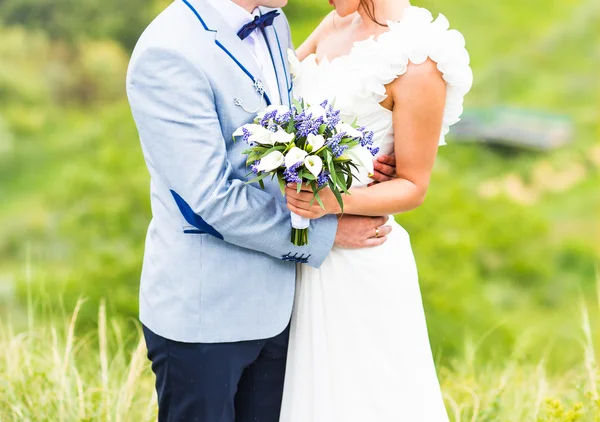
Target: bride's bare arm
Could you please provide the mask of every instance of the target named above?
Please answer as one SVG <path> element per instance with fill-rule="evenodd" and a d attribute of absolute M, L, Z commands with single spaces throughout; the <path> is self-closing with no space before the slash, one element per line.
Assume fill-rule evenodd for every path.
<path fill-rule="evenodd" d="M 429 184 L 432 170 L 437 152 L 445 104 L 446 86 L 435 63 L 429 60 L 420 65 L 410 64 L 407 72 L 392 83 L 389 88 L 393 102 L 393 120 L 395 136 L 395 150 L 397 174 L 397 179 L 364 188 L 353 189 L 350 195 L 344 196 L 344 212 L 348 214 L 374 216 L 394 214 L 411 210 L 418 207 L 424 201 Z M 323 190 L 320 195 L 326 207 L 324 211 L 315 201 L 311 207 L 312 192 L 303 192 L 296 194 L 294 189 L 288 189 L 287 196 L 290 210 L 300 215 L 311 218 L 318 218 L 325 214 L 340 214 L 339 206 L 330 189 Z"/>
<path fill-rule="evenodd" d="M 310 55 L 316 53 L 318 43 L 322 36 L 330 30 L 333 26 L 333 15 L 336 13 L 333 11 L 327 15 L 319 25 L 309 36 L 301 45 L 296 51 L 296 54 L 300 62 Z"/>

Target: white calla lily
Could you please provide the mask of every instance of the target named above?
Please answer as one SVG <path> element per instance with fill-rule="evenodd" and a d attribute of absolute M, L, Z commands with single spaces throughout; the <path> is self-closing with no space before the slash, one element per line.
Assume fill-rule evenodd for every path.
<path fill-rule="evenodd" d="M 336 126 L 336 129 L 337 133 L 345 132 L 347 137 L 356 138 L 363 138 L 363 133 L 358 130 L 349 124 L 343 123 L 341 123 Z"/>
<path fill-rule="evenodd" d="M 322 107 L 319 105 L 314 105 L 306 109 L 306 114 L 311 114 L 313 120 L 322 117 L 325 122 L 326 118 L 326 110 Z"/>
<path fill-rule="evenodd" d="M 307 144 L 311 147 L 310 152 L 312 152 L 317 151 L 322 148 L 325 143 L 325 138 L 321 135 L 315 135 L 311 133 L 311 134 L 308 135 L 307 140 Z"/>
<path fill-rule="evenodd" d="M 373 155 L 366 147 L 357 146 L 347 151 L 345 155 L 348 155 L 354 164 L 365 169 L 370 177 L 374 172 Z"/>
<path fill-rule="evenodd" d="M 285 159 L 285 167 L 288 168 L 300 162 L 303 162 L 305 158 L 308 154 L 307 152 L 297 147 L 294 147 L 286 154 Z"/>
<path fill-rule="evenodd" d="M 254 132 L 251 131 L 252 134 L 249 139 L 249 143 L 255 143 L 263 145 L 275 145 L 271 138 L 274 133 L 259 125 L 253 125 L 258 127 L 254 128 Z"/>
<path fill-rule="evenodd" d="M 322 159 L 318 156 L 314 155 L 310 155 L 305 158 L 304 163 L 305 166 L 315 178 L 318 178 L 323 168 L 323 164 Z"/>
<path fill-rule="evenodd" d="M 274 145 L 270 138 L 273 133 L 260 125 L 256 124 L 246 124 L 241 127 L 234 132 L 233 136 L 236 137 L 243 136 L 244 132 L 244 129 L 248 130 L 251 134 L 248 140 L 249 143 L 256 143 L 264 145 Z"/>
<path fill-rule="evenodd" d="M 257 130 L 262 128 L 262 126 L 255 124 L 246 124 L 234 131 L 233 136 L 236 137 L 243 136 L 244 132 L 244 129 L 248 130 L 251 134 L 254 134 Z"/>
<path fill-rule="evenodd" d="M 261 159 L 259 163 L 256 167 L 257 170 L 263 172 L 269 172 L 273 171 L 277 169 L 284 164 L 284 158 L 283 154 L 279 151 L 274 151 L 269 154 Z"/>
<path fill-rule="evenodd" d="M 279 143 L 280 144 L 287 144 L 291 142 L 292 142 L 296 135 L 292 133 L 288 134 L 285 130 L 280 129 L 276 132 L 271 134 L 271 138 L 270 140 L 275 144 Z"/>

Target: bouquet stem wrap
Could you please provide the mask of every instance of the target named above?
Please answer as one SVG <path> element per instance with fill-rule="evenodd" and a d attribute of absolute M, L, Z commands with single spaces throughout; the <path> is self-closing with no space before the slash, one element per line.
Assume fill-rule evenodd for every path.
<path fill-rule="evenodd" d="M 291 240 L 294 245 L 299 246 L 304 246 L 308 244 L 308 229 L 310 225 L 310 219 L 302 217 L 294 213 L 291 213 L 292 231 Z"/>

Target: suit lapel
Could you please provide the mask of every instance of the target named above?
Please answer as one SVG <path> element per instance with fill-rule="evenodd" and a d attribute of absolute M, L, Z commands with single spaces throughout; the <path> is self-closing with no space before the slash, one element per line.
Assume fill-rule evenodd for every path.
<path fill-rule="evenodd" d="M 206 31 L 215 33 L 215 43 L 248 77 L 254 85 L 257 91 L 262 92 L 269 106 L 271 102 L 267 85 L 264 82 L 264 77 L 256 60 L 247 47 L 227 23 L 223 17 L 205 0 L 182 0 L 190 10 L 194 14 Z"/>
<path fill-rule="evenodd" d="M 220 47 L 241 67 L 247 71 L 254 82 L 259 81 L 270 103 L 271 96 L 266 82 L 259 65 L 256 59 L 249 49 L 226 22 L 223 20 L 216 33 L 215 42 Z"/>

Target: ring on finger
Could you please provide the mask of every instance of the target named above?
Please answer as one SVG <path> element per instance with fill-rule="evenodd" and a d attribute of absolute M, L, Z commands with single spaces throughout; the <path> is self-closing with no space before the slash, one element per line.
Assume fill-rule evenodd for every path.
<path fill-rule="evenodd" d="M 375 238 L 379 238 L 380 236 L 380 230 L 378 226 L 375 230 L 376 231 L 375 236 Z"/>

